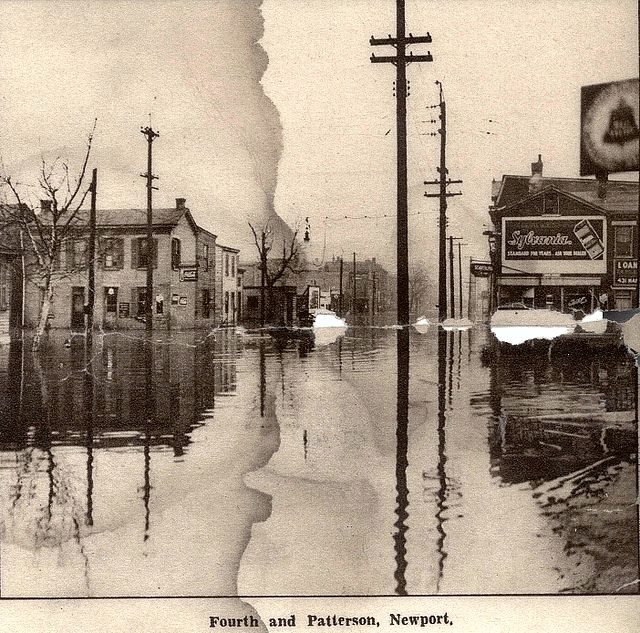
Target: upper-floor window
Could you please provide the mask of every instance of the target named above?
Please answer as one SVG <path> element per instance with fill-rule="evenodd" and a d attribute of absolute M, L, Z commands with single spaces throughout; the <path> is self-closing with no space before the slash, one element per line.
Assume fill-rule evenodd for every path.
<path fill-rule="evenodd" d="M 68 239 L 65 244 L 65 268 L 68 270 L 77 270 L 84 267 L 86 260 L 86 241 L 83 239 Z"/>
<path fill-rule="evenodd" d="M 629 225 L 623 226 L 615 226 L 614 255 L 618 257 L 632 257 L 634 254 L 634 227 Z"/>
<path fill-rule="evenodd" d="M 234 277 L 235 277 L 236 273 L 236 259 L 235 255 L 231 255 L 231 276 Z"/>
<path fill-rule="evenodd" d="M 157 267 L 157 239 L 153 237 L 151 249 L 147 247 L 147 237 L 132 238 L 132 268 L 146 268 L 147 266 L 149 256 L 152 256 L 153 268 Z"/>
<path fill-rule="evenodd" d="M 225 276 L 229 276 L 229 263 L 230 265 L 229 257 L 229 253 L 225 253 Z"/>
<path fill-rule="evenodd" d="M 181 243 L 180 239 L 176 238 L 172 238 L 171 243 L 171 261 L 172 269 L 176 270 L 179 268 L 181 261 Z"/>
<path fill-rule="evenodd" d="M 199 243 L 199 265 L 206 271 L 209 267 L 209 245 L 205 243 Z"/>
<path fill-rule="evenodd" d="M 124 240 L 121 238 L 108 237 L 101 240 L 102 260 L 104 268 L 113 269 L 119 269 L 123 267 L 124 261 Z"/>

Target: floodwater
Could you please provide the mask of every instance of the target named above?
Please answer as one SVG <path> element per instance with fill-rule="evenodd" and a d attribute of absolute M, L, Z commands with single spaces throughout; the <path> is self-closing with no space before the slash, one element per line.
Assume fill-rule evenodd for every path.
<path fill-rule="evenodd" d="M 227 330 L 146 336 L 139 332 L 106 333 L 86 353 L 83 338 L 54 332 L 36 356 L 18 341 L 0 348 L 0 592 L 2 596 L 191 596 L 584 593 L 638 592 L 636 369 L 624 348 L 554 352 L 545 347 L 501 347 L 485 329 L 449 332 L 353 327 L 335 341 Z"/>

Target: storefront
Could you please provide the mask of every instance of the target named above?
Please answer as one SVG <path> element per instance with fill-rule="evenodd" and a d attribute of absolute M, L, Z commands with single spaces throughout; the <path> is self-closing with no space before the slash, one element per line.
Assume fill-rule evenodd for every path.
<path fill-rule="evenodd" d="M 517 302 L 532 308 L 545 308 L 575 314 L 592 312 L 596 307 L 607 307 L 607 221 L 603 212 L 589 205 L 582 206 L 572 198 L 565 199 L 561 192 L 547 190 L 539 195 L 529 198 L 524 205 L 517 204 L 505 210 L 500 219 L 501 232 L 500 272 L 496 280 L 496 305 Z M 541 205 L 540 215 L 533 215 L 538 197 Z M 561 209 L 567 209 L 571 214 L 561 214 Z M 551 193 L 555 203 L 550 207 Z M 549 213 L 552 208 L 556 213 Z"/>

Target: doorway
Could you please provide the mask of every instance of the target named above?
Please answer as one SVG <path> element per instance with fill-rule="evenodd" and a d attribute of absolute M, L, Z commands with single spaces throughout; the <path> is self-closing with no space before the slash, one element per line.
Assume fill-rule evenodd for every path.
<path fill-rule="evenodd" d="M 85 287 L 74 286 L 72 289 L 71 314 L 71 329 L 80 329 L 84 327 L 85 321 Z"/>

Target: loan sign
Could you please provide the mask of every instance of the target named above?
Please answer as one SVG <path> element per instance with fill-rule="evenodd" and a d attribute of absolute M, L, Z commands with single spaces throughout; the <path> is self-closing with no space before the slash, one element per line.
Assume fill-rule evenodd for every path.
<path fill-rule="evenodd" d="M 502 248 L 503 264 L 526 272 L 547 273 L 585 273 L 606 272 L 606 226 L 602 216 L 565 216 L 557 218 L 525 217 L 513 218 L 503 218 L 503 233 Z"/>
<path fill-rule="evenodd" d="M 614 285 L 619 286 L 636 286 L 637 282 L 638 268 L 638 259 L 628 259 L 614 258 Z"/>

